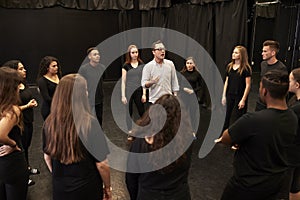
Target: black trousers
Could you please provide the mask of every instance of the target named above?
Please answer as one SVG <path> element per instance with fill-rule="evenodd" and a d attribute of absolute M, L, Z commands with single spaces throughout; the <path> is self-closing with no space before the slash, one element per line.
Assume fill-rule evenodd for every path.
<path fill-rule="evenodd" d="M 33 123 L 24 123 L 24 130 L 21 137 L 23 148 L 24 148 L 25 156 L 28 166 L 29 166 L 28 154 L 28 150 L 31 144 L 32 137 L 33 131 Z"/>
<path fill-rule="evenodd" d="M 142 94 L 142 89 L 137 89 L 132 95 L 131 97 L 126 97 L 129 101 L 126 107 L 128 110 L 126 110 L 126 122 L 128 130 L 131 130 L 132 128 L 132 124 L 133 108 L 133 104 L 134 102 L 136 106 L 140 117 L 144 114 L 145 110 L 144 105 L 145 104 L 141 102 Z M 127 111 L 129 110 L 129 112 Z"/>
<path fill-rule="evenodd" d="M 233 113 L 235 117 L 234 121 L 235 121 L 239 118 L 244 114 L 247 112 L 247 108 L 248 100 L 246 100 L 245 105 L 245 107 L 241 109 L 238 109 L 238 105 L 242 97 L 241 96 L 231 95 L 227 95 L 226 98 L 226 115 L 224 124 L 223 129 L 223 131 L 227 129 L 229 127 L 232 115 Z"/>
<path fill-rule="evenodd" d="M 95 110 L 96 116 L 98 120 L 98 121 L 100 124 L 102 128 L 103 116 L 103 103 L 99 104 L 96 104 L 95 106 Z"/>

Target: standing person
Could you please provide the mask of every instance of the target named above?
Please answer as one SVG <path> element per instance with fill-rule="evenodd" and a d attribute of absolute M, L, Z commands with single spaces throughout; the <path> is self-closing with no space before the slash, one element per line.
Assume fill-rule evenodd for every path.
<path fill-rule="evenodd" d="M 279 42 L 271 40 L 267 40 L 263 43 L 262 56 L 263 61 L 261 63 L 261 71 L 260 75 L 262 78 L 264 74 L 269 71 L 275 69 L 280 70 L 284 72 L 287 72 L 287 68 L 286 67 L 282 62 L 277 59 L 277 55 L 279 52 L 280 46 Z M 256 103 L 255 111 L 259 111 L 266 108 L 266 106 L 262 101 L 261 103 L 260 99 L 259 97 Z"/>
<path fill-rule="evenodd" d="M 89 62 L 84 65 L 80 68 L 79 73 L 85 78 L 87 82 L 88 92 L 88 96 L 90 104 L 92 111 L 92 113 L 96 114 L 98 120 L 101 126 L 102 126 L 103 118 L 103 98 L 104 94 L 103 89 L 103 74 L 105 70 L 105 66 L 102 64 L 100 64 L 100 55 L 99 51 L 96 47 L 92 47 L 87 50 L 87 54 L 89 61 Z"/>
<path fill-rule="evenodd" d="M 152 44 L 152 54 L 154 55 L 154 59 L 145 65 L 143 70 L 141 84 L 143 88 L 149 88 L 149 103 L 152 104 L 160 97 L 165 94 L 172 94 L 176 97 L 179 90 L 179 86 L 175 67 L 173 62 L 169 60 L 165 59 L 166 48 L 162 42 L 159 40 Z"/>
<path fill-rule="evenodd" d="M 258 112 L 245 114 L 230 127 L 224 131 L 220 139 L 215 141 L 231 145 L 236 143 L 239 147 L 234 156 L 234 173 L 228 182 L 225 188 L 221 200 L 230 200 L 272 200 L 276 198 L 282 187 L 287 174 L 288 166 L 287 147 L 293 143 L 296 135 L 297 125 L 297 118 L 292 110 L 288 109 L 285 99 L 289 88 L 289 83 L 288 74 L 277 70 L 271 70 L 262 77 L 260 84 L 259 92 L 261 100 L 267 105 L 267 108 Z"/>
<path fill-rule="evenodd" d="M 31 91 L 26 83 L 26 70 L 24 66 L 20 60 L 11 60 L 7 62 L 3 65 L 13 69 L 18 70 L 17 71 L 23 79 L 19 86 L 19 92 L 21 101 L 20 108 L 22 112 L 23 116 L 23 125 L 24 127 L 21 138 L 22 138 L 22 144 L 25 152 L 25 156 L 28 166 L 29 173 L 32 175 L 35 175 L 40 173 L 38 169 L 30 167 L 28 155 L 28 151 L 31 144 L 32 137 L 33 131 L 33 127 L 34 115 L 33 108 L 38 106 L 37 102 L 33 97 L 33 95 Z M 30 186 L 35 184 L 35 182 L 31 179 L 28 180 L 28 185 Z"/>
<path fill-rule="evenodd" d="M 46 119 L 50 112 L 52 99 L 53 96 L 57 85 L 58 85 L 60 77 L 61 77 L 61 71 L 59 62 L 57 58 L 50 56 L 46 56 L 41 60 L 40 65 L 40 67 L 38 75 L 37 83 L 43 100 L 42 102 L 41 111 L 42 116 L 44 120 Z"/>
<path fill-rule="evenodd" d="M 111 200 L 110 170 L 107 164 L 107 156 L 109 152 L 104 135 L 101 132 L 98 120 L 90 114 L 90 109 L 87 94 L 87 84 L 85 79 L 78 74 L 70 74 L 63 77 L 55 92 L 52 103 L 51 112 L 44 124 L 43 140 L 44 158 L 48 168 L 52 174 L 53 182 L 53 200 L 70 199 L 82 200 L 83 199 L 92 200 L 96 199 Z M 92 150 L 96 157 L 87 151 Z"/>
<path fill-rule="evenodd" d="M 193 57 L 187 57 L 185 65 L 181 71 L 181 73 L 185 78 L 188 81 L 189 85 L 184 83 L 183 79 L 180 83 L 181 86 L 182 84 L 182 90 L 184 91 L 180 94 L 182 94 L 182 98 L 189 113 L 192 124 L 192 125 L 194 132 L 197 132 L 196 127 L 198 127 L 198 125 L 199 121 L 196 121 L 196 115 L 195 108 L 197 107 L 193 102 L 193 95 L 196 95 L 197 98 L 199 103 L 204 103 L 204 83 L 202 78 L 196 67 L 196 65 Z"/>
<path fill-rule="evenodd" d="M 183 140 L 185 140 L 189 137 L 193 137 L 192 132 L 193 132 L 187 117 L 185 116 L 181 117 L 181 115 L 186 115 L 180 107 L 179 101 L 173 95 L 165 94 L 154 103 L 162 106 L 166 112 L 166 120 L 161 130 L 157 134 L 157 123 L 152 123 L 149 115 L 149 108 L 145 113 L 142 118 L 137 121 L 137 124 L 141 126 L 150 126 L 147 130 L 150 134 L 156 133 L 154 136 L 145 136 L 145 138 L 137 138 L 131 143 L 130 152 L 139 153 L 146 153 L 153 152 L 162 148 L 169 144 L 171 141 L 175 143 L 176 147 L 171 149 L 172 153 L 167 151 L 159 156 L 154 155 L 149 157 L 149 159 L 140 161 L 140 162 L 129 156 L 128 161 L 128 165 L 140 166 L 147 165 L 154 165 L 158 167 L 161 163 L 161 160 L 174 156 L 173 153 L 180 152 L 185 148 Z M 192 144 L 186 152 L 173 162 L 164 168 L 149 172 L 139 173 L 126 173 L 126 184 L 131 200 L 151 200 L 155 199 L 174 200 L 191 200 L 188 182 L 188 177 L 191 160 L 191 154 Z M 163 118 L 161 112 L 153 112 L 151 118 L 159 120 Z M 184 136 L 176 136 L 179 131 L 179 126 L 184 126 Z M 137 129 L 136 134 L 145 134 L 138 130 Z"/>
<path fill-rule="evenodd" d="M 1 67 L 0 70 L 0 200 L 21 200 L 26 199 L 28 186 L 28 177 L 29 179 L 27 164 L 24 151 L 21 140 L 21 131 L 22 127 L 21 116 L 21 111 L 19 107 L 19 85 L 22 80 L 17 71 L 7 67 Z"/>
<path fill-rule="evenodd" d="M 235 47 L 232 53 L 232 61 L 228 64 L 226 72 L 226 77 L 224 85 L 223 93 L 222 98 L 222 103 L 226 108 L 226 115 L 224 124 L 223 131 L 229 127 L 231 116 L 234 110 L 236 119 L 240 118 L 244 114 L 247 112 L 248 96 L 250 91 L 251 85 L 251 77 L 252 71 L 250 66 L 248 62 L 248 58 L 247 49 L 241 45 Z"/>
<path fill-rule="evenodd" d="M 133 105 L 133 101 L 137 108 L 138 112 L 141 117 L 145 111 L 143 102 L 144 104 L 146 101 L 146 89 L 143 89 L 140 85 L 142 75 L 143 65 L 142 67 L 143 62 L 140 58 L 139 54 L 138 49 L 135 45 L 129 45 L 126 55 L 126 59 L 125 63 L 122 68 L 122 72 L 121 93 L 121 100 L 124 105 L 128 104 L 129 112 L 129 116 L 126 109 L 126 121 L 128 130 L 128 135 L 127 139 L 132 141 L 133 137 L 131 136 L 132 132 L 132 125 Z"/>
<path fill-rule="evenodd" d="M 294 93 L 296 97 L 296 101 L 290 108 L 294 111 L 297 116 L 298 120 L 298 124 L 297 135 L 295 140 L 293 144 L 289 149 L 289 154 L 287 154 L 291 157 L 290 159 L 292 179 L 290 189 L 290 194 L 289 196 L 290 200 L 299 200 L 300 198 L 300 68 L 293 69 L 289 76 L 289 92 L 290 92 Z"/>

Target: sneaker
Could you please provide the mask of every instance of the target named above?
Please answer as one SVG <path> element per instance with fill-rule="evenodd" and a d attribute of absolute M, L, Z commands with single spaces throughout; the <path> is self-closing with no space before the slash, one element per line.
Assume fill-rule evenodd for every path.
<path fill-rule="evenodd" d="M 31 179 L 29 179 L 28 182 L 28 186 L 31 186 L 35 184 L 35 183 L 36 182 Z"/>
<path fill-rule="evenodd" d="M 37 168 L 33 168 L 29 167 L 28 169 L 29 171 L 30 176 L 31 175 L 35 175 L 40 174 L 40 172 Z"/>
<path fill-rule="evenodd" d="M 133 136 L 128 135 L 127 138 L 128 141 L 132 141 L 133 140 Z"/>

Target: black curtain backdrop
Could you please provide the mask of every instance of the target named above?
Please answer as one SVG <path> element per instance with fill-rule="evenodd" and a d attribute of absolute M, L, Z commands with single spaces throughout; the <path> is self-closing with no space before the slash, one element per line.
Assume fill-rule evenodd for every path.
<path fill-rule="evenodd" d="M 0 44 L 1 42 L 0 64 L 10 59 L 18 59 L 22 60 L 28 70 L 28 83 L 35 83 L 39 62 L 43 56 L 50 55 L 57 57 L 60 61 L 62 65 L 62 70 L 64 74 L 76 72 L 86 56 L 85 52 L 88 47 L 97 45 L 109 37 L 126 30 L 139 27 L 162 27 L 176 30 L 191 37 L 202 45 L 215 61 L 222 74 L 224 74 L 225 65 L 230 61 L 232 51 L 235 45 L 241 44 L 247 47 L 247 1 L 232 0 L 213 3 L 199 4 L 185 3 L 175 4 L 168 8 L 159 8 L 140 11 L 136 6 L 142 1 L 134 2 L 135 9 L 127 10 L 110 10 L 92 11 L 73 9 L 67 9 L 60 6 L 40 9 L 14 9 L 0 8 L 0 19 L 1 31 Z M 120 58 L 111 64 L 105 75 L 105 80 L 118 80 L 121 75 L 121 67 L 124 58 Z M 168 53 L 168 57 L 174 61 L 178 70 L 182 68 L 185 60 L 174 54 Z M 142 51 L 142 58 L 146 62 L 153 58 L 149 48 Z M 4 2 L 9 2 L 1 0 L 2 6 Z"/>

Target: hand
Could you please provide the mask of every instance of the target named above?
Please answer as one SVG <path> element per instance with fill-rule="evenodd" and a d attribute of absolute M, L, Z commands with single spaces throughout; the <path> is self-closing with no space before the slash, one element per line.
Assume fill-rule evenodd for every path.
<path fill-rule="evenodd" d="M 128 104 L 127 103 L 127 98 L 124 96 L 123 95 L 121 100 L 124 105 Z"/>
<path fill-rule="evenodd" d="M 193 94 L 195 92 L 191 89 L 187 88 L 183 88 L 183 90 L 189 94 Z"/>
<path fill-rule="evenodd" d="M 28 103 L 27 106 L 28 108 L 37 107 L 38 105 L 37 101 L 35 99 L 31 99 Z"/>
<path fill-rule="evenodd" d="M 141 100 L 142 103 L 145 103 L 146 101 L 146 96 L 147 95 L 143 94 Z"/>
<path fill-rule="evenodd" d="M 7 155 L 16 150 L 18 151 L 22 151 L 21 150 L 18 146 L 14 147 L 14 148 L 8 145 L 4 145 L 0 147 L 0 157 Z"/>
<path fill-rule="evenodd" d="M 103 188 L 103 200 L 112 200 L 112 192 L 111 187 L 107 188 Z"/>
<path fill-rule="evenodd" d="M 239 102 L 238 107 L 238 109 L 243 109 L 245 106 L 245 101 L 243 99 Z"/>
<path fill-rule="evenodd" d="M 226 97 L 224 95 L 222 98 L 222 105 L 225 106 L 226 104 Z"/>
<path fill-rule="evenodd" d="M 222 137 L 219 138 L 214 140 L 215 143 L 218 143 L 222 141 Z"/>

